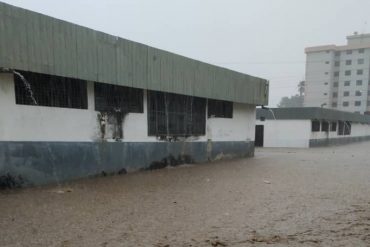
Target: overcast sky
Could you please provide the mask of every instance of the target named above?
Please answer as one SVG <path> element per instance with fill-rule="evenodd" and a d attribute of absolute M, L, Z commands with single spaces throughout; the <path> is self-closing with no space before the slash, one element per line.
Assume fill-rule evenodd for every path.
<path fill-rule="evenodd" d="M 281 97 L 293 95 L 297 92 L 297 83 L 304 78 L 305 60 L 304 47 L 328 44 L 346 44 L 345 36 L 351 34 L 355 31 L 362 32 L 370 32 L 370 0 L 227 0 L 106 0 L 102 1 L 90 0 L 67 0 L 63 1 L 39 0 L 0 0 L 18 6 L 98 30 L 196 59 L 260 77 L 270 80 L 270 106 L 276 106 Z"/>

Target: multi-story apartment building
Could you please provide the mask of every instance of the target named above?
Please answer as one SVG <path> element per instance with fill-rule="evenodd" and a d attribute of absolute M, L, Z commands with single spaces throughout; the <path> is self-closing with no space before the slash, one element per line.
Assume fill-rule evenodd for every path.
<path fill-rule="evenodd" d="M 370 34 L 363 34 L 353 33 L 355 34 L 347 37 L 347 45 L 342 46 L 332 45 L 309 47 L 305 49 L 306 57 L 305 93 L 304 104 L 305 107 L 322 107 L 361 113 L 370 113 Z"/>

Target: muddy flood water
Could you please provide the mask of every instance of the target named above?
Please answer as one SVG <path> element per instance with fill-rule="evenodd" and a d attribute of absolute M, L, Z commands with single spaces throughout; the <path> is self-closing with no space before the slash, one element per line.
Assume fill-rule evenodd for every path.
<path fill-rule="evenodd" d="M 88 179 L 62 185 L 0 192 L 0 246 L 151 246 L 156 247 L 189 246 L 364 246 L 370 246 L 370 142 L 326 148 L 300 149 L 257 149 L 255 158 L 218 162 L 210 164 L 194 165 L 108 177 Z"/>

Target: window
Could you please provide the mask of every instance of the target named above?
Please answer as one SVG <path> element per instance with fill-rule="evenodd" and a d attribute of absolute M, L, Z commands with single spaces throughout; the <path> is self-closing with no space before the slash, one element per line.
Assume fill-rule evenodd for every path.
<path fill-rule="evenodd" d="M 355 94 L 355 96 L 361 96 L 362 95 L 361 91 L 356 91 Z"/>
<path fill-rule="evenodd" d="M 344 84 L 344 86 L 350 86 L 350 81 L 345 81 Z"/>
<path fill-rule="evenodd" d="M 348 107 L 349 106 L 349 102 L 348 101 L 344 101 L 343 104 L 344 107 Z"/>
<path fill-rule="evenodd" d="M 350 76 L 351 74 L 351 70 L 346 70 L 345 73 L 346 76 Z"/>
<path fill-rule="evenodd" d="M 370 96 L 370 89 L 368 92 L 368 96 Z"/>
<path fill-rule="evenodd" d="M 360 49 L 357 51 L 361 54 L 364 53 L 364 49 Z"/>
<path fill-rule="evenodd" d="M 361 86 L 362 84 L 362 80 L 356 80 L 356 84 L 357 86 Z"/>
<path fill-rule="evenodd" d="M 233 103 L 231 102 L 218 100 L 214 100 L 208 99 L 208 117 L 230 118 L 234 117 L 233 116 Z"/>
<path fill-rule="evenodd" d="M 355 101 L 355 106 L 361 106 L 361 101 Z"/>
<path fill-rule="evenodd" d="M 324 85 L 328 85 L 328 82 L 325 82 Z"/>
<path fill-rule="evenodd" d="M 334 72 L 334 77 L 338 77 L 339 75 L 339 71 L 335 71 L 337 72 Z"/>
<path fill-rule="evenodd" d="M 332 105 L 333 108 L 336 108 L 337 106 L 337 102 L 333 102 Z"/>
<path fill-rule="evenodd" d="M 130 112 L 139 113 L 143 113 L 143 90 L 139 89 L 121 86 L 109 84 L 101 83 L 94 83 L 95 101 L 95 110 L 103 112 L 118 112 L 125 113 Z"/>
<path fill-rule="evenodd" d="M 325 72 L 325 75 L 328 75 L 329 73 L 330 72 Z"/>
<path fill-rule="evenodd" d="M 347 121 L 345 122 L 344 123 L 344 135 L 350 135 L 351 133 L 351 123 Z"/>
<path fill-rule="evenodd" d="M 14 74 L 15 88 L 16 104 L 45 106 L 67 108 L 86 109 L 88 108 L 87 97 L 87 83 L 86 81 L 63 77 L 23 71 L 18 72 L 25 78 L 24 82 L 19 74 Z"/>
<path fill-rule="evenodd" d="M 312 120 L 311 125 L 312 132 L 319 132 L 320 130 L 320 121 L 314 120 Z"/>
<path fill-rule="evenodd" d="M 364 70 L 361 69 L 357 70 L 357 75 L 363 75 L 363 71 Z"/>
<path fill-rule="evenodd" d="M 340 121 L 338 123 L 338 135 L 343 135 L 344 133 L 344 122 Z"/>
<path fill-rule="evenodd" d="M 336 51 L 335 54 L 335 56 L 338 56 L 336 57 L 340 56 L 341 52 L 340 54 L 340 51 Z"/>
<path fill-rule="evenodd" d="M 358 59 L 357 62 L 359 64 L 364 64 L 364 59 Z"/>
<path fill-rule="evenodd" d="M 329 130 L 329 122 L 325 121 L 322 121 L 321 126 L 321 131 L 324 132 L 328 132 Z"/>
<path fill-rule="evenodd" d="M 349 91 L 344 91 L 343 93 L 343 97 L 344 95 L 345 97 L 349 96 Z"/>
<path fill-rule="evenodd" d="M 176 94 L 152 91 L 148 91 L 148 132 L 150 136 L 180 136 L 201 135 L 205 135 L 206 121 L 206 99 L 195 97 Z"/>
<path fill-rule="evenodd" d="M 329 64 L 331 62 L 327 61 L 326 60 L 325 64 Z"/>
<path fill-rule="evenodd" d="M 334 66 L 337 67 L 341 66 L 340 65 L 340 62 L 339 61 L 335 61 L 335 62 Z"/>
<path fill-rule="evenodd" d="M 331 122 L 330 129 L 331 132 L 335 132 L 337 129 L 337 123 L 335 122 Z"/>
<path fill-rule="evenodd" d="M 370 101 L 367 101 L 367 106 L 370 106 Z"/>
<path fill-rule="evenodd" d="M 333 92 L 332 96 L 333 98 L 337 98 L 338 97 L 338 93 L 337 92 Z"/>
<path fill-rule="evenodd" d="M 352 64 L 352 60 L 346 60 L 346 65 L 351 65 Z"/>
<path fill-rule="evenodd" d="M 347 54 L 349 55 L 352 54 L 352 50 L 347 50 L 346 53 Z"/>
<path fill-rule="evenodd" d="M 329 94 L 325 93 L 324 92 L 324 96 L 327 96 Z"/>
<path fill-rule="evenodd" d="M 333 87 L 336 87 L 334 88 L 338 87 L 339 82 L 338 84 L 338 82 L 334 82 L 333 85 Z"/>

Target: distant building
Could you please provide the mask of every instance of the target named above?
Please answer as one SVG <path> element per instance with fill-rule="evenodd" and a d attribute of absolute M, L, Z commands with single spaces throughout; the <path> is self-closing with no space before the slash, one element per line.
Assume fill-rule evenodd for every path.
<path fill-rule="evenodd" d="M 273 108 L 269 110 L 261 109 L 257 109 L 257 113 L 255 145 L 265 147 L 295 147 L 303 148 L 341 144 L 359 141 L 370 140 L 370 116 L 329 109 L 310 107 L 305 108 Z"/>
<path fill-rule="evenodd" d="M 0 2 L 0 187 L 52 183 L 102 174 L 123 173 L 143 169 L 154 169 L 186 163 L 197 163 L 227 158 L 254 156 L 255 109 L 257 105 L 266 105 L 268 101 L 268 84 L 266 80 L 215 66 L 73 24 Z"/>
<path fill-rule="evenodd" d="M 305 107 L 322 107 L 360 113 L 370 113 L 370 70 L 370 34 L 356 34 L 347 37 L 347 45 L 342 46 L 330 45 L 311 47 L 305 49 L 306 57 L 305 93 L 304 104 Z"/>

